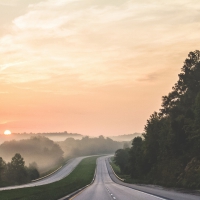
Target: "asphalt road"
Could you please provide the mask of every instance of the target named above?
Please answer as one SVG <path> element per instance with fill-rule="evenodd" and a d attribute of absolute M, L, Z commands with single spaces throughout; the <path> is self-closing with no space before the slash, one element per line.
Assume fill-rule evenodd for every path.
<path fill-rule="evenodd" d="M 15 186 L 12 186 L 0 188 L 0 191 L 5 190 L 17 189 L 22 188 L 38 186 L 47 184 L 58 181 L 64 178 L 69 175 L 80 162 L 83 158 L 87 157 L 89 156 L 84 156 L 86 157 L 80 157 L 73 159 L 69 160 L 66 165 L 64 165 L 61 169 L 49 176 L 43 179 L 39 180 L 38 181 L 27 184 Z"/>
<path fill-rule="evenodd" d="M 98 158 L 97 163 L 96 179 L 95 180 L 93 184 L 71 199 L 76 200 L 114 200 L 112 199 L 121 200 L 176 200 L 200 200 L 200 196 L 189 194 L 179 192 L 171 190 L 167 190 L 162 188 L 153 188 L 148 186 L 144 186 L 129 184 L 127 184 L 117 179 L 113 173 L 108 161 L 108 157 L 106 156 L 107 157 L 102 157 Z"/>

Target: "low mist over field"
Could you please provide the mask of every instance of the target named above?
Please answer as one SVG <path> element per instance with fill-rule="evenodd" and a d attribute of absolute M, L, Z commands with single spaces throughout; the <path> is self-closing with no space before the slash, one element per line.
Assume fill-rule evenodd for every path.
<path fill-rule="evenodd" d="M 13 133 L 10 135 L 0 134 L 0 144 L 1 144 L 6 141 L 16 140 L 16 141 L 24 139 L 28 139 L 31 137 L 43 136 L 49 138 L 49 139 L 54 141 L 57 142 L 66 140 L 68 138 L 81 139 L 86 136 L 76 133 L 69 133 L 66 131 L 64 132 L 55 132 L 37 133 L 25 133 L 27 132 L 21 133 Z M 134 134 L 129 134 L 110 136 L 106 136 L 104 137 L 108 137 L 115 141 L 126 141 L 128 142 L 134 139 L 135 137 L 140 136 L 143 134 L 141 133 L 132 133 Z M 90 138 L 92 138 L 91 136 Z"/>
<path fill-rule="evenodd" d="M 70 156 L 83 156 L 87 155 L 106 154 L 113 154 L 118 148 L 122 148 L 124 143 L 125 142 L 119 142 L 111 140 L 113 139 L 102 137 L 104 136 L 100 136 L 97 138 L 90 138 L 87 136 L 85 137 L 84 137 L 80 140 L 76 140 L 73 138 L 69 138 L 62 142 L 58 142 L 58 143 L 63 151 L 64 151 L 64 155 L 65 157 Z"/>
<path fill-rule="evenodd" d="M 84 136 L 83 135 L 75 133 L 69 133 L 66 131 L 64 132 L 54 132 L 38 133 L 25 133 L 27 132 L 21 133 L 13 133 L 10 135 L 0 134 L 0 144 L 6 141 L 16 140 L 29 139 L 31 137 L 43 136 L 48 138 L 54 141 L 62 141 L 66 139 L 67 138 L 71 138 L 80 139 Z"/>
<path fill-rule="evenodd" d="M 116 141 L 128 141 L 128 142 L 134 139 L 134 138 L 143 135 L 140 133 L 132 133 L 134 134 L 129 134 L 114 136 L 110 136 L 110 138 Z"/>

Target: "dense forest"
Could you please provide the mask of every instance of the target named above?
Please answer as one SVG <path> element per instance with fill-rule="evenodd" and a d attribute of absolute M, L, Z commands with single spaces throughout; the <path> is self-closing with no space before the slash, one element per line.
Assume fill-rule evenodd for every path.
<path fill-rule="evenodd" d="M 131 148 L 120 149 L 116 151 L 114 161 L 120 168 L 122 174 L 130 174 L 133 179 L 143 182 L 168 186 L 172 186 L 192 188 L 200 188 L 200 106 L 200 51 L 197 50 L 189 53 L 188 57 L 185 61 L 180 73 L 179 78 L 168 95 L 162 97 L 162 104 L 159 112 L 154 112 L 147 121 L 145 128 L 145 132 L 142 137 L 137 137 L 133 139 Z"/>

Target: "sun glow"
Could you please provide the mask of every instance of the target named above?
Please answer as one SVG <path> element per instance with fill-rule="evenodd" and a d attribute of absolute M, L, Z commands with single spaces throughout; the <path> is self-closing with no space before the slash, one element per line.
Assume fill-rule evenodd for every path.
<path fill-rule="evenodd" d="M 9 130 L 5 130 L 4 133 L 4 135 L 11 135 L 11 131 Z"/>

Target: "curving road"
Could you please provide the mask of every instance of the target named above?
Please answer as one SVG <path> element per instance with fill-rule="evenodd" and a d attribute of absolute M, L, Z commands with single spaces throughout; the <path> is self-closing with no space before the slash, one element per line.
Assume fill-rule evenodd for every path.
<path fill-rule="evenodd" d="M 89 156 L 85 156 L 83 157 L 79 157 L 69 160 L 66 165 L 64 165 L 61 169 L 49 176 L 43 179 L 30 183 L 22 185 L 14 186 L 12 186 L 0 188 L 0 191 L 7 190 L 23 188 L 30 187 L 38 186 L 47 184 L 55 182 L 60 180 L 64 178 L 69 175 L 80 162 L 80 161 Z"/>
<path fill-rule="evenodd" d="M 96 178 L 93 184 L 71 199 L 76 200 L 112 200 L 168 200 L 199 200 L 200 196 L 190 194 L 180 193 L 180 192 L 161 189 L 148 187 L 149 186 L 142 186 L 124 183 L 116 178 L 108 162 L 108 156 L 104 157 L 102 157 L 98 158 L 97 163 L 97 165 Z"/>

